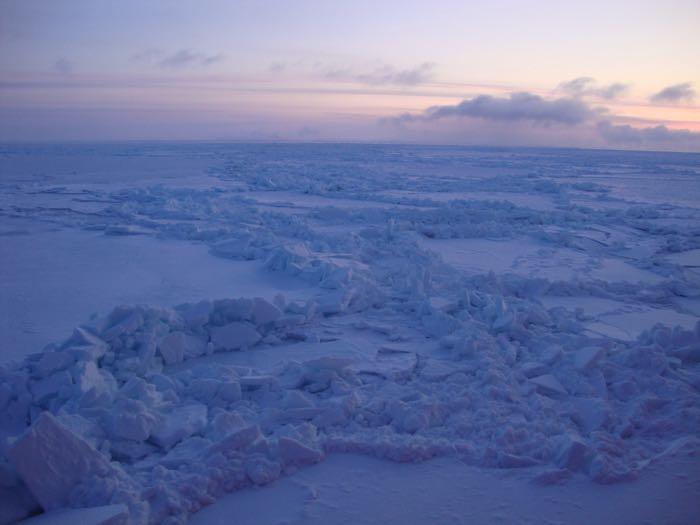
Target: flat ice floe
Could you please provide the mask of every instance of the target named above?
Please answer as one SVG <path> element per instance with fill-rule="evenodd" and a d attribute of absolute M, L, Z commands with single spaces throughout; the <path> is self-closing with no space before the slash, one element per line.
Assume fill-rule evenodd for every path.
<path fill-rule="evenodd" d="M 169 306 L 206 297 L 226 297 L 234 294 L 263 296 L 271 299 L 280 292 L 296 297 L 308 297 L 312 291 L 304 283 L 282 278 L 266 271 L 260 261 L 228 261 L 211 255 L 207 246 L 169 240 L 158 240 L 140 235 L 109 237 L 91 232 L 68 230 L 39 230 L 31 233 L 10 235 L 3 238 L 3 249 L 0 253 L 0 287 L 3 291 L 0 301 L 0 343 L 4 349 L 0 362 L 40 350 L 46 345 L 66 337 L 74 327 L 94 315 L 105 315 L 117 304 L 149 304 Z"/>
<path fill-rule="evenodd" d="M 700 247 L 700 209 L 684 199 L 648 204 L 620 191 L 618 169 L 653 174 L 658 157 L 607 152 L 520 152 L 388 146 L 217 145 L 99 146 L 100 156 L 82 146 L 3 147 L 0 160 L 4 251 L 2 260 L 4 362 L 23 357 L 0 367 L 0 465 L 4 523 L 44 510 L 124 505 L 133 523 L 178 523 L 229 493 L 267 485 L 331 458 L 354 454 L 400 463 L 431 461 L 412 473 L 462 471 L 467 487 L 475 475 L 517 477 L 522 486 L 557 485 L 561 495 L 575 487 L 631 483 L 653 467 L 679 458 L 683 468 L 696 468 L 700 441 L 700 329 L 697 306 L 700 294 L 694 255 Z M 693 187 L 686 170 L 698 163 L 697 155 L 669 155 L 665 174 Z M 126 156 L 129 172 L 120 178 L 117 166 Z M 342 460 L 332 459 L 333 476 L 345 468 Z M 78 175 L 64 168 L 80 158 Z M 27 152 L 45 163 L 26 165 Z M 139 155 L 149 176 L 139 179 Z M 390 493 L 392 481 L 377 486 Z"/>

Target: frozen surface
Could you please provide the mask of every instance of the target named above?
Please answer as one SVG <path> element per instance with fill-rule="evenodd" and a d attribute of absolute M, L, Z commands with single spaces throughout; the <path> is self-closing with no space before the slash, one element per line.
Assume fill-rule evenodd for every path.
<path fill-rule="evenodd" d="M 696 459 L 686 457 L 672 458 L 665 464 L 651 466 L 636 483 L 611 486 L 593 485 L 577 480 L 563 486 L 545 487 L 526 482 L 522 473 L 506 472 L 488 472 L 443 459 L 432 460 L 418 464 L 396 464 L 356 455 L 336 455 L 328 458 L 324 463 L 308 468 L 265 489 L 248 489 L 225 497 L 219 502 L 195 515 L 190 522 L 195 525 L 235 523 L 241 525 L 322 524 L 331 523 L 381 525 L 388 523 L 423 524 L 427 523 L 454 524 L 475 523 L 588 525 L 592 523 L 611 523 L 629 525 L 664 523 L 692 524 L 697 512 L 697 496 L 700 489 L 700 472 L 695 466 Z M 690 472 L 690 480 L 681 476 L 677 472 Z"/>
<path fill-rule="evenodd" d="M 237 522 L 276 523 L 384 522 L 403 511 L 406 522 L 494 521 L 520 523 L 595 523 L 693 522 L 691 494 L 698 494 L 700 420 L 700 211 L 697 155 L 398 146 L 324 145 L 132 144 L 0 146 L 0 276 L 1 298 L 0 411 L 0 495 L 2 524 L 48 509 L 126 505 L 132 523 L 219 522 L 224 516 Z M 43 465 L 71 470 L 62 486 L 32 462 L 37 456 Z"/>
<path fill-rule="evenodd" d="M 103 507 L 72 509 L 61 509 L 47 513 L 22 521 L 22 525 L 73 525 L 77 524 L 84 525 L 128 525 L 128 509 L 123 505 L 108 505 Z"/>
<path fill-rule="evenodd" d="M 98 233 L 70 230 L 43 230 L 29 233 L 3 236 L 0 255 L 0 342 L 3 349 L 0 361 L 20 357 L 24 354 L 40 351 L 46 344 L 59 340 L 70 334 L 72 327 L 86 321 L 92 314 L 105 315 L 117 304 L 150 304 L 170 306 L 207 297 L 219 298 L 237 296 L 259 295 L 271 299 L 280 291 L 295 297 L 307 297 L 306 285 L 270 275 L 259 261 L 228 261 L 211 255 L 205 245 L 135 236 L 107 237 Z"/>

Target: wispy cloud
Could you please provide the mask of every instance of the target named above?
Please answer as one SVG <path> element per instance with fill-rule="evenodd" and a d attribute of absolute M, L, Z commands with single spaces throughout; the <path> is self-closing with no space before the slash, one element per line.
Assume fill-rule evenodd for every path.
<path fill-rule="evenodd" d="M 220 53 L 210 54 L 188 48 L 184 48 L 176 51 L 167 53 L 160 49 L 148 49 L 131 56 L 131 60 L 148 64 L 159 68 L 168 69 L 183 69 L 197 67 L 205 67 L 214 64 L 223 60 L 224 56 Z"/>
<path fill-rule="evenodd" d="M 583 76 L 559 84 L 558 89 L 572 96 L 577 97 L 591 96 L 601 98 L 607 100 L 614 100 L 627 91 L 629 85 L 621 83 L 614 83 L 607 85 L 599 85 L 594 78 Z"/>
<path fill-rule="evenodd" d="M 650 97 L 650 101 L 658 103 L 667 103 L 690 102 L 694 99 L 697 93 L 693 88 L 691 82 L 686 82 L 669 86 L 663 89 Z"/>
<path fill-rule="evenodd" d="M 73 71 L 73 63 L 68 60 L 64 58 L 60 58 L 54 62 L 53 67 L 55 71 L 63 75 L 70 75 Z"/>
<path fill-rule="evenodd" d="M 463 101 L 456 105 L 435 106 L 427 109 L 424 113 L 418 115 L 406 114 L 390 119 L 397 123 L 425 120 L 437 120 L 447 118 L 474 118 L 497 121 L 528 121 L 542 125 L 562 124 L 567 125 L 575 125 L 585 121 L 598 114 L 596 110 L 592 109 L 587 103 L 575 98 L 563 98 L 548 100 L 536 95 L 526 92 L 512 93 L 507 97 L 496 97 L 489 95 L 481 95 Z"/>
<path fill-rule="evenodd" d="M 326 79 L 348 81 L 371 85 L 387 85 L 414 86 L 423 84 L 433 79 L 434 76 L 435 64 L 431 62 L 425 62 L 407 69 L 399 69 L 390 65 L 383 65 L 375 68 L 369 71 L 359 72 L 351 68 L 330 69 L 325 71 L 323 75 Z"/>
<path fill-rule="evenodd" d="M 158 65 L 165 68 L 179 68 L 197 66 L 208 66 L 223 60 L 223 55 L 219 54 L 207 54 L 189 49 L 182 49 L 165 57 L 158 62 Z"/>
<path fill-rule="evenodd" d="M 268 71 L 272 73 L 279 73 L 283 72 L 286 68 L 286 64 L 284 62 L 276 61 L 277 62 L 272 62 L 268 67 Z"/>

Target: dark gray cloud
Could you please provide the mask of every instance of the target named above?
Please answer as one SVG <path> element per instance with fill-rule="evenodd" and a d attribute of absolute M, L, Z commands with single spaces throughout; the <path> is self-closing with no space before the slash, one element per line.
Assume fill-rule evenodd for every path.
<path fill-rule="evenodd" d="M 431 80 L 434 76 L 435 63 L 425 62 L 414 67 L 406 69 L 398 69 L 390 65 L 384 65 L 367 72 L 358 72 L 350 68 L 325 70 L 324 75 L 325 78 L 333 80 L 339 80 L 356 82 L 369 85 L 390 85 L 413 86 L 425 83 Z"/>
<path fill-rule="evenodd" d="M 507 97 L 496 97 L 489 95 L 481 95 L 463 101 L 457 105 L 435 106 L 428 109 L 422 114 L 418 115 L 404 114 L 390 120 L 395 123 L 403 123 L 424 120 L 436 120 L 446 118 L 476 118 L 495 121 L 527 121 L 545 126 L 554 124 L 575 125 L 588 120 L 599 113 L 581 100 L 574 98 L 562 98 L 551 100 L 547 100 L 537 95 L 525 92 L 511 94 Z"/>
<path fill-rule="evenodd" d="M 683 83 L 672 85 L 665 88 L 650 97 L 650 101 L 658 103 L 667 103 L 690 102 L 694 99 L 697 93 L 692 87 L 690 82 Z"/>
<path fill-rule="evenodd" d="M 585 76 L 562 82 L 558 87 L 558 89 L 576 97 L 593 96 L 607 100 L 611 100 L 615 99 L 627 91 L 628 85 L 621 83 L 615 83 L 607 85 L 598 85 L 594 78 Z"/>
<path fill-rule="evenodd" d="M 190 49 L 183 49 L 166 56 L 158 61 L 158 66 L 166 68 L 172 68 L 199 67 L 211 65 L 222 60 L 223 56 L 220 54 L 216 54 L 210 55 Z"/>
<path fill-rule="evenodd" d="M 422 139 L 437 137 L 443 142 L 496 143 L 529 144 L 589 147 L 597 146 L 686 151 L 700 151 L 700 133 L 687 130 L 675 130 L 662 125 L 639 127 L 614 123 L 620 118 L 608 113 L 607 109 L 592 106 L 580 97 L 548 99 L 526 92 L 501 97 L 489 95 L 479 95 L 455 105 L 434 106 L 418 114 L 407 113 L 390 118 L 381 119 L 380 123 L 398 125 L 394 132 L 410 137 L 418 136 Z M 581 85 L 585 86 L 588 82 L 582 81 Z"/>
<path fill-rule="evenodd" d="M 670 129 L 664 125 L 642 128 L 636 128 L 629 125 L 616 125 L 608 121 L 602 121 L 597 124 L 597 129 L 601 136 L 609 143 L 615 145 L 656 146 L 673 146 L 681 148 L 694 149 L 700 149 L 700 133 L 689 131 L 691 130 L 676 130 Z"/>

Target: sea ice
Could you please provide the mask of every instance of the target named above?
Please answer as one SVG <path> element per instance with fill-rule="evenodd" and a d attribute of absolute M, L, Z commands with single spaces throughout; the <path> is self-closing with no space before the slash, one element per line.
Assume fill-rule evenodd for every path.
<path fill-rule="evenodd" d="M 237 145 L 151 146 L 169 164 L 204 155 L 212 162 L 205 174 L 159 180 L 127 173 L 128 185 L 109 180 L 107 165 L 150 158 L 142 148 L 100 147 L 100 159 L 77 146 L 38 148 L 48 159 L 70 153 L 101 165 L 92 178 L 79 173 L 70 180 L 36 178 L 25 164 L 25 146 L 3 148 L 2 208 L 7 211 L 0 233 L 11 248 L 0 257 L 4 345 L 9 349 L 0 372 L 0 492 L 6 487 L 24 515 L 37 508 L 94 507 L 123 502 L 133 524 L 180 522 L 225 494 L 310 470 L 344 452 L 411 464 L 432 459 L 460 473 L 472 468 L 506 482 L 491 469 L 520 469 L 517 478 L 563 486 L 631 480 L 682 446 L 692 453 L 700 449 L 698 300 L 700 285 L 695 264 L 700 209 L 688 198 L 659 204 L 655 195 L 622 195 L 616 165 L 626 166 L 651 186 L 659 184 L 658 165 L 666 161 L 671 178 L 698 163 L 695 157 L 660 154 L 654 158 L 613 152 L 507 152 L 439 148 L 339 146 Z M 426 486 L 453 486 L 432 470 Z M 62 343 L 58 338 L 77 323 L 83 323 Z"/>

